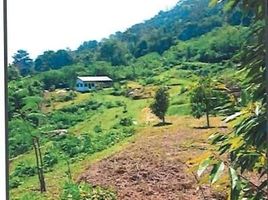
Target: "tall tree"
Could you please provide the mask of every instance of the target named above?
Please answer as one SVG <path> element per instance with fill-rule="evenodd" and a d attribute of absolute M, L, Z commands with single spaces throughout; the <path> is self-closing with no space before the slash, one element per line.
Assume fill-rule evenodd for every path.
<path fill-rule="evenodd" d="M 20 50 L 16 51 L 18 52 L 14 54 L 13 59 L 14 59 L 13 64 L 15 66 L 19 69 L 21 75 L 24 76 L 29 75 L 32 70 L 33 64 L 33 60 L 29 57 L 29 53 L 25 50 L 20 49 Z"/>
<path fill-rule="evenodd" d="M 49 51 L 45 51 L 43 54 L 38 56 L 35 61 L 35 70 L 38 71 L 46 71 L 50 69 L 58 69 L 62 67 L 63 66 L 69 65 L 73 63 L 73 60 L 71 56 L 68 51 L 61 49 L 55 52 L 50 50 Z"/>
<path fill-rule="evenodd" d="M 206 115 L 207 127 L 210 127 L 209 115 L 210 115 L 213 108 L 215 107 L 213 101 L 214 97 L 213 92 L 211 81 L 211 79 L 207 78 L 202 78 L 198 83 L 193 89 L 191 92 L 190 100 L 191 104 L 191 111 L 193 116 L 199 119 L 200 118 L 205 114 Z"/>
<path fill-rule="evenodd" d="M 167 88 L 163 87 L 160 87 L 156 92 L 154 99 L 154 101 L 150 106 L 151 111 L 158 117 L 161 119 L 163 124 L 165 124 L 165 115 L 167 111 L 169 104 L 169 96 Z"/>
<path fill-rule="evenodd" d="M 96 50 L 98 46 L 98 42 L 95 40 L 89 40 L 91 41 L 86 41 L 81 44 L 78 48 L 77 51 L 92 51 Z"/>

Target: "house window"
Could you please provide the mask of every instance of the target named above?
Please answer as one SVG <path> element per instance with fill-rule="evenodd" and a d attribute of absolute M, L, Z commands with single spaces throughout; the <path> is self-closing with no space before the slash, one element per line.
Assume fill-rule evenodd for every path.
<path fill-rule="evenodd" d="M 88 87 L 88 84 L 86 83 L 85 82 L 84 87 Z"/>
<path fill-rule="evenodd" d="M 80 87 L 83 87 L 83 84 L 80 84 Z"/>
<path fill-rule="evenodd" d="M 79 87 L 79 83 L 78 84 L 77 82 L 76 87 Z"/>

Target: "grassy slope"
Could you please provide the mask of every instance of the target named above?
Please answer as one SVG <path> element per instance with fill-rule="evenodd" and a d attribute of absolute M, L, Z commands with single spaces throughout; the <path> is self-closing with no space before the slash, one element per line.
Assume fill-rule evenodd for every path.
<path fill-rule="evenodd" d="M 78 134 L 78 135 L 84 132 L 91 133 L 96 125 L 101 125 L 103 130 L 109 130 L 118 120 L 121 116 L 130 116 L 137 122 L 136 127 L 136 135 L 126 139 L 107 149 L 93 154 L 94 155 L 86 155 L 84 159 L 78 160 L 71 165 L 72 174 L 74 178 L 83 172 L 89 165 L 112 155 L 124 149 L 132 141 L 139 137 L 142 137 L 142 130 L 156 122 L 157 119 L 149 113 L 149 109 L 147 109 L 152 99 L 133 100 L 122 96 L 115 96 L 109 95 L 109 91 L 104 91 L 93 93 L 79 94 L 74 100 L 66 102 L 52 102 L 52 106 L 47 108 L 46 112 L 53 112 L 53 109 L 57 110 L 58 109 L 83 102 L 85 100 L 90 99 L 105 102 L 109 101 L 113 102 L 118 101 L 122 101 L 126 103 L 128 112 L 123 114 L 123 107 L 107 108 L 101 110 L 101 112 L 97 112 L 92 116 L 77 124 L 69 129 L 70 133 Z M 187 115 L 190 113 L 187 93 L 180 94 L 181 87 L 190 87 L 196 77 L 187 78 L 185 75 L 189 74 L 189 72 L 173 68 L 155 77 L 156 80 L 168 80 L 167 85 L 170 85 L 169 94 L 170 92 L 170 106 L 168 111 L 168 115 Z M 58 164 L 53 167 L 53 171 L 45 174 L 48 191 L 45 195 L 37 195 L 37 199 L 57 199 L 63 184 L 67 179 L 65 172 L 67 169 L 66 163 L 63 159 Z M 25 178 L 24 183 L 16 189 L 12 189 L 10 192 L 12 199 L 16 199 L 26 193 L 30 193 L 34 191 L 38 190 L 38 181 L 37 176 Z M 14 159 L 10 165 L 10 172 L 12 172 L 17 164 L 22 161 L 27 162 L 31 165 L 35 165 L 34 153 L 31 151 Z M 128 86 L 135 87 L 140 87 L 140 85 L 132 81 Z M 47 143 L 46 146 L 42 147 L 43 152 L 52 143 Z M 146 86 L 148 89 L 156 87 L 154 86 Z M 52 95 L 56 95 L 54 92 Z M 35 195 L 40 193 L 34 193 Z"/>
<path fill-rule="evenodd" d="M 140 126 L 142 125 L 139 119 L 140 113 L 142 109 L 148 105 L 149 101 L 147 100 L 131 100 L 121 96 L 118 97 L 105 94 L 105 92 L 101 92 L 92 94 L 91 93 L 85 94 L 78 94 L 74 101 L 64 102 L 59 102 L 55 103 L 54 109 L 58 109 L 69 105 L 79 103 L 85 99 L 90 98 L 101 101 L 108 101 L 112 102 L 120 100 L 125 102 L 127 106 L 128 113 L 130 113 L 126 115 L 133 117 L 134 120 L 138 122 L 137 125 Z M 70 133 L 79 134 L 85 132 L 92 132 L 96 124 L 101 124 L 101 126 L 104 130 L 108 130 L 114 125 L 117 119 L 114 115 L 123 116 L 123 107 L 117 107 L 115 108 L 105 109 L 100 112 L 95 113 L 93 116 L 74 126 L 69 129 Z M 48 192 L 46 195 L 41 195 L 40 198 L 49 199 L 53 199 L 58 198 L 59 190 L 66 179 L 65 172 L 67 169 L 66 163 L 62 160 L 55 166 L 53 172 L 46 173 L 45 176 L 47 184 Z M 71 165 L 71 168 L 75 176 L 82 172 L 89 163 L 95 162 L 108 156 L 122 149 L 127 142 L 131 140 L 131 138 L 129 138 L 112 147 L 101 152 L 86 156 L 84 160 L 78 161 Z M 11 193 L 12 200 L 22 196 L 26 191 L 30 192 L 32 189 L 37 190 L 38 181 L 36 176 L 32 177 L 25 178 L 23 185 L 19 186 L 19 188 L 11 190 L 10 195 Z M 30 165 L 35 165 L 35 160 L 34 153 L 35 152 L 31 151 L 27 153 L 20 156 L 13 160 L 10 164 L 10 172 L 12 173 L 17 165 L 21 162 L 25 162 Z M 42 147 L 42 151 L 44 152 L 46 148 L 50 146 L 51 143 L 47 143 L 46 145 Z"/>

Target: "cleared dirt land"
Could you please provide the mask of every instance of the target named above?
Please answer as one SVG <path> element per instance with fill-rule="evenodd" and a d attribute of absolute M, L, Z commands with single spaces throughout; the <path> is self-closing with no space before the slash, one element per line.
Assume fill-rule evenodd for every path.
<path fill-rule="evenodd" d="M 181 200 L 210 199 L 225 199 L 222 191 L 217 191 L 217 187 L 213 189 L 207 185 L 200 186 L 195 175 L 196 165 L 196 161 L 204 156 L 205 151 L 210 147 L 207 140 L 209 134 L 219 131 L 226 131 L 227 129 L 223 125 L 219 118 L 211 118 L 211 124 L 217 128 L 206 129 L 202 128 L 205 124 L 204 120 L 196 120 L 191 117 L 169 117 L 167 121 L 173 124 L 162 126 L 153 126 L 158 123 L 151 117 L 145 116 L 149 114 L 145 111 L 143 117 L 151 120 L 147 122 L 151 125 L 138 131 L 136 139 L 120 152 L 89 166 L 85 172 L 81 174 L 77 181 L 81 182 L 85 181 L 94 185 L 98 185 L 114 189 L 117 193 L 120 200 L 173 200 L 177 199 Z"/>

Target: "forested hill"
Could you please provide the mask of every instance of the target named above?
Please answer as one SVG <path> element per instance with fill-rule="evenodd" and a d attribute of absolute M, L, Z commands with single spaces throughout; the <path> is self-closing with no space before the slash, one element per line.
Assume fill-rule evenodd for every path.
<path fill-rule="evenodd" d="M 209 0 L 183 0 L 178 2 L 174 8 L 168 11 L 160 11 L 159 14 L 148 20 L 143 23 L 137 24 L 131 27 L 126 32 L 116 32 L 115 34 L 111 35 L 109 39 L 105 39 L 98 44 L 102 47 L 116 45 L 120 46 L 119 42 L 123 43 L 121 47 L 122 49 L 125 44 L 131 56 L 139 57 L 151 52 L 157 52 L 161 54 L 173 45 L 179 40 L 188 40 L 192 38 L 197 37 L 209 32 L 215 28 L 220 27 L 226 24 L 237 25 L 249 25 L 249 18 L 242 16 L 241 12 L 237 10 L 231 14 L 223 13 L 223 5 L 220 4 L 214 7 L 209 6 Z M 94 41 L 89 41 L 83 43 L 77 50 L 91 49 L 94 45 Z M 103 52 L 104 59 L 106 57 L 104 52 Z M 120 62 L 115 64 L 125 64 Z"/>
<path fill-rule="evenodd" d="M 215 31 L 216 37 L 222 37 L 221 40 L 226 41 L 226 37 L 234 34 L 234 40 L 239 40 L 232 44 L 226 43 L 225 51 L 229 51 L 228 56 L 222 55 L 220 47 L 213 47 L 213 52 L 206 48 L 207 52 L 212 52 L 213 55 L 206 55 L 204 51 L 197 59 L 199 50 L 192 52 L 189 46 L 185 56 L 186 60 L 195 57 L 194 60 L 214 63 L 219 61 L 228 59 L 239 49 L 242 40 L 239 34 L 244 35 L 244 31 L 239 29 L 249 24 L 249 18 L 242 15 L 239 10 L 235 10 L 232 14 L 224 12 L 223 5 L 219 4 L 216 6 L 210 6 L 209 0 L 180 0 L 173 9 L 166 11 L 161 11 L 154 17 L 142 23 L 134 25 L 124 32 L 117 32 L 99 41 L 93 40 L 85 41 L 75 50 L 61 49 L 57 51 L 45 51 L 34 60 L 32 60 L 26 50 L 19 50 L 14 56 L 14 62 L 9 68 L 9 80 L 15 80 L 19 77 L 46 71 L 53 69 L 60 69 L 64 66 L 71 66 L 81 64 L 88 68 L 89 65 L 116 66 L 130 66 L 136 63 L 139 58 L 151 53 L 155 53 L 162 55 L 173 47 L 180 45 L 184 47 L 184 42 L 200 39 L 201 36 L 209 33 Z M 102 75 L 107 74 L 113 76 L 103 69 L 92 71 L 84 69 L 74 69 L 78 73 L 85 70 L 87 74 Z M 237 30 L 230 28 L 235 26 L 238 27 Z M 98 65 L 97 62 L 103 62 Z"/>

